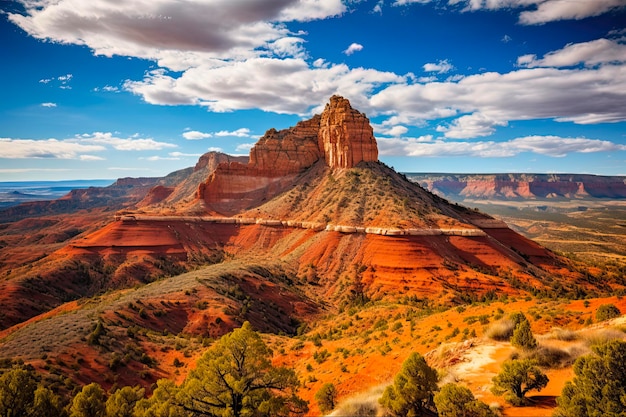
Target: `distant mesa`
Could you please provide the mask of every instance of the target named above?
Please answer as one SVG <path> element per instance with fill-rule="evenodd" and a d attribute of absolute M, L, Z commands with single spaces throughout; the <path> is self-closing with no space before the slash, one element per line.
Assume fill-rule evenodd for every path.
<path fill-rule="evenodd" d="M 363 162 L 374 162 L 378 160 L 378 149 L 369 120 L 364 114 L 352 108 L 349 101 L 342 97 L 336 95 L 331 97 L 322 114 L 300 122 L 296 126 L 282 130 L 270 129 L 259 140 L 251 150 L 248 162 L 228 161 L 220 163 L 209 177 L 198 189 L 197 198 L 207 204 L 208 208 L 220 213 L 229 214 L 251 207 L 278 194 L 282 189 L 292 183 L 297 175 L 317 163 L 323 163 L 330 168 L 352 168 Z"/>

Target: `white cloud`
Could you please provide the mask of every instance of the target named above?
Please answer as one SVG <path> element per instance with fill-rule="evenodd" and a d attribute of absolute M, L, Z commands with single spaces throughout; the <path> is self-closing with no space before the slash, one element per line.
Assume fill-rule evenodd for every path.
<path fill-rule="evenodd" d="M 20 139 L 0 138 L 0 154 L 2 158 L 11 159 L 80 159 L 89 153 L 103 151 L 107 148 L 103 146 L 94 144 L 82 144 L 67 140 L 48 139 L 44 140 Z"/>
<path fill-rule="evenodd" d="M 384 0 L 379 0 L 372 10 L 372 14 L 373 13 L 381 14 L 382 15 L 384 3 Z"/>
<path fill-rule="evenodd" d="M 512 41 L 512 37 L 506 34 L 505 34 L 501 40 L 504 43 L 508 43 Z"/>
<path fill-rule="evenodd" d="M 363 45 L 356 43 L 352 43 L 347 49 L 343 51 L 344 54 L 349 56 L 350 55 L 354 54 L 354 53 L 362 50 L 363 49 Z"/>
<path fill-rule="evenodd" d="M 222 130 L 224 131 L 215 132 L 215 136 L 222 137 L 250 137 L 250 130 L 247 128 L 241 128 L 234 131 L 228 131 Z"/>
<path fill-rule="evenodd" d="M 57 104 L 52 102 L 45 102 L 40 104 L 42 105 L 40 106 L 48 108 L 53 108 L 57 107 Z"/>
<path fill-rule="evenodd" d="M 234 149 L 238 152 L 245 151 L 247 152 L 250 151 L 255 144 L 256 143 L 242 143 L 244 144 L 240 144 Z"/>
<path fill-rule="evenodd" d="M 525 9 L 520 12 L 519 23 L 526 25 L 533 25 L 562 20 L 578 20 L 603 14 L 616 9 L 625 7 L 626 5 L 623 0 L 447 0 L 448 5 L 452 6 L 463 5 L 462 11 L 494 10 L 507 9 Z M 437 0 L 396 0 L 392 5 L 399 6 L 413 4 L 426 4 Z"/>
<path fill-rule="evenodd" d="M 626 5 L 623 0 L 578 0 L 574 1 L 568 0 L 536 0 L 537 5 L 535 10 L 525 11 L 520 14 L 520 23 L 529 25 L 538 24 L 542 24 L 553 21 L 573 19 L 578 20 L 593 16 L 597 16 L 618 8 L 624 8 Z M 525 0 L 519 0 L 520 4 Z"/>
<path fill-rule="evenodd" d="M 148 0 L 132 0 L 121 2 L 98 0 L 79 2 L 71 0 L 41 1 L 20 0 L 26 7 L 26 15 L 8 13 L 9 19 L 34 37 L 62 43 L 88 46 L 97 55 L 111 56 L 116 55 L 137 57 L 157 61 L 161 66 L 180 71 L 200 65 L 212 65 L 223 60 L 241 60 L 273 53 L 283 54 L 294 53 L 299 56 L 301 51 L 291 34 L 281 23 L 287 21 L 305 21 L 341 15 L 347 9 L 341 0 L 275 0 L 264 2 L 256 0 L 216 0 L 210 1 Z"/>
<path fill-rule="evenodd" d="M 168 160 L 169 161 L 176 160 L 180 160 L 180 157 L 175 157 L 171 156 L 167 157 L 157 156 L 152 156 L 148 157 L 142 157 L 138 158 L 141 160 L 156 161 Z"/>
<path fill-rule="evenodd" d="M 410 130 L 406 127 L 401 125 L 392 125 L 388 124 L 384 125 L 379 125 L 373 124 L 372 126 L 375 133 L 388 136 L 399 137 L 404 135 Z"/>
<path fill-rule="evenodd" d="M 208 149 L 207 147 L 207 152 L 221 152 L 219 153 L 223 152 L 223 149 L 219 147 L 209 147 Z"/>
<path fill-rule="evenodd" d="M 568 67 L 583 64 L 588 67 L 605 64 L 621 64 L 626 63 L 626 44 L 607 39 L 598 39 L 592 41 L 574 44 L 570 44 L 559 50 L 547 53 L 542 59 L 537 59 L 536 55 L 526 55 L 518 57 L 517 65 L 531 68 L 536 67 Z"/>
<path fill-rule="evenodd" d="M 424 72 L 435 72 L 441 74 L 447 73 L 454 69 L 454 66 L 447 60 L 441 60 L 436 63 L 427 63 L 423 65 Z"/>
<path fill-rule="evenodd" d="M 474 114 L 462 116 L 454 120 L 451 124 L 444 126 L 439 126 L 435 129 L 439 132 L 443 132 L 446 138 L 459 139 L 464 139 L 488 136 L 494 133 L 497 126 L 505 126 L 509 123 L 505 121 L 490 119 L 480 113 L 476 113 Z"/>
<path fill-rule="evenodd" d="M 199 157 L 203 154 L 188 153 L 176 152 L 170 152 L 169 154 L 170 156 L 175 158 L 192 157 Z"/>
<path fill-rule="evenodd" d="M 210 133 L 206 133 L 198 131 L 187 131 L 182 134 L 182 135 L 185 139 L 190 140 L 199 140 L 212 137 L 213 135 Z"/>
<path fill-rule="evenodd" d="M 120 138 L 115 136 L 109 132 L 96 132 L 89 134 L 84 134 L 76 137 L 76 140 L 82 143 L 90 143 L 102 145 L 107 145 L 119 151 L 135 151 L 160 150 L 162 149 L 176 147 L 176 145 L 174 144 L 163 142 L 158 142 L 151 138 L 140 138 L 136 135 L 128 138 Z"/>
<path fill-rule="evenodd" d="M 299 0 L 288 2 L 292 4 L 284 9 L 279 16 L 279 20 L 284 21 L 306 21 L 329 18 L 343 14 L 346 10 L 345 4 L 340 0 Z"/>
<path fill-rule="evenodd" d="M 105 160 L 105 158 L 93 155 L 80 155 L 79 159 L 83 161 L 98 161 Z"/>
<path fill-rule="evenodd" d="M 489 141 L 467 142 L 451 142 L 440 140 L 430 142 L 426 141 L 408 140 L 395 138 L 391 139 L 382 138 L 377 140 L 381 155 L 389 155 L 423 157 L 481 157 L 485 158 L 498 157 L 511 157 L 526 152 L 534 153 L 554 157 L 563 157 L 572 153 L 610 152 L 619 151 L 626 151 L 626 146 L 607 141 L 583 138 L 564 138 L 556 136 L 529 136 L 502 142 Z"/>
<path fill-rule="evenodd" d="M 99 92 L 101 91 L 108 92 L 119 93 L 120 91 L 119 87 L 107 85 L 103 86 L 105 87 L 96 87 L 92 90 L 95 92 Z"/>
<path fill-rule="evenodd" d="M 458 115 L 462 118 L 448 126 L 448 137 L 468 137 L 469 128 L 475 128 L 479 136 L 487 135 L 494 126 L 501 126 L 513 120 L 550 119 L 560 121 L 569 121 L 581 124 L 608 123 L 626 121 L 626 65 L 604 65 L 596 68 L 559 69 L 553 68 L 528 68 L 502 74 L 494 72 L 466 76 L 458 82 L 449 81 L 424 84 L 397 84 L 388 86 L 370 98 L 370 105 L 379 113 L 402 117 L 405 123 L 417 124 L 422 121 Z"/>
<path fill-rule="evenodd" d="M 351 69 L 344 64 L 315 68 L 311 68 L 304 59 L 293 59 L 256 58 L 241 62 L 233 62 L 220 67 L 205 67 L 190 69 L 177 78 L 167 75 L 162 71 L 148 73 L 143 81 L 128 81 L 125 88 L 141 96 L 149 103 L 170 105 L 179 104 L 200 104 L 208 107 L 211 111 L 220 112 L 255 108 L 280 113 L 307 114 L 312 105 L 323 105 L 331 95 L 338 93 L 350 98 L 353 105 L 367 111 L 366 94 L 384 84 L 402 81 L 406 78 L 392 73 L 361 68 Z"/>

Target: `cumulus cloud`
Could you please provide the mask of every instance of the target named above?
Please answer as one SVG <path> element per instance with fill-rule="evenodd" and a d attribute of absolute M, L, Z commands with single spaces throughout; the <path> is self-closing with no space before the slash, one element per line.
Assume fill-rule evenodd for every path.
<path fill-rule="evenodd" d="M 363 45 L 356 43 L 352 43 L 347 49 L 343 51 L 344 54 L 349 56 L 350 55 L 354 54 L 354 53 L 362 50 L 363 49 Z"/>
<path fill-rule="evenodd" d="M 96 144 L 82 144 L 67 140 L 48 139 L 44 140 L 0 138 L 0 154 L 2 158 L 11 159 L 80 159 L 86 157 L 86 153 L 99 152 L 106 150 L 104 146 Z"/>
<path fill-rule="evenodd" d="M 436 63 L 428 63 L 422 66 L 425 72 L 435 72 L 441 74 L 447 73 L 454 69 L 454 66 L 447 60 L 441 60 Z"/>
<path fill-rule="evenodd" d="M 300 58 L 277 59 L 273 58 L 254 58 L 240 62 L 231 62 L 219 67 L 202 67 L 190 69 L 179 76 L 169 75 L 164 70 L 149 72 L 142 81 L 126 81 L 125 89 L 141 96 L 149 103 L 165 105 L 188 104 L 197 104 L 202 105 L 215 112 L 224 112 L 254 108 L 278 113 L 307 114 L 313 105 L 321 105 L 332 95 L 337 93 L 351 98 L 352 104 L 368 112 L 366 95 L 376 88 L 387 84 L 405 81 L 407 78 L 393 73 L 361 68 L 351 69 L 344 64 L 316 67 L 311 68 L 306 61 Z"/>
<path fill-rule="evenodd" d="M 450 142 L 442 140 L 430 141 L 407 140 L 396 138 L 389 139 L 383 138 L 378 140 L 379 148 L 381 155 L 388 155 L 426 157 L 456 156 L 489 158 L 494 157 L 511 157 L 526 152 L 534 153 L 554 157 L 563 157 L 572 153 L 581 153 L 626 151 L 626 146 L 603 140 L 580 138 L 566 138 L 555 136 L 528 136 L 501 142 L 489 141 L 467 142 Z"/>
<path fill-rule="evenodd" d="M 525 55 L 518 58 L 518 65 L 530 68 L 537 67 L 567 67 L 576 66 L 580 64 L 590 67 L 606 64 L 621 64 L 626 63 L 626 44 L 613 40 L 603 38 L 587 42 L 566 45 L 565 47 L 559 50 L 550 52 L 540 59 L 535 55 Z"/>
<path fill-rule="evenodd" d="M 53 102 L 45 102 L 40 104 L 42 105 L 40 106 L 48 108 L 53 108 L 57 107 L 57 104 Z"/>
<path fill-rule="evenodd" d="M 450 137 L 468 138 L 469 127 L 475 129 L 479 136 L 487 135 L 496 126 L 502 126 L 512 120 L 551 119 L 586 124 L 626 121 L 626 65 L 605 65 L 595 68 L 558 69 L 554 68 L 526 68 L 503 74 L 492 72 L 467 76 L 457 82 L 452 81 L 423 84 L 397 84 L 389 86 L 371 97 L 370 105 L 382 113 L 402 117 L 410 123 L 446 117 L 460 116 L 450 126 L 441 128 Z"/>
<path fill-rule="evenodd" d="M 342 14 L 347 9 L 341 0 L 275 0 L 264 2 L 249 0 L 180 1 L 176 0 L 133 0 L 121 2 L 110 2 L 102 0 L 79 2 L 70 0 L 44 1 L 21 0 L 26 9 L 26 14 L 8 13 L 9 19 L 31 35 L 37 38 L 62 43 L 88 46 L 97 55 L 111 56 L 117 55 L 138 57 L 157 61 L 161 66 L 180 71 L 199 65 L 211 65 L 213 60 L 245 59 L 270 53 L 299 55 L 302 50 L 296 46 L 299 42 L 280 22 L 322 19 Z"/>
<path fill-rule="evenodd" d="M 188 140 L 199 140 L 209 138 L 213 136 L 211 133 L 206 133 L 198 131 L 192 130 L 194 131 L 187 131 L 182 134 L 183 137 Z"/>

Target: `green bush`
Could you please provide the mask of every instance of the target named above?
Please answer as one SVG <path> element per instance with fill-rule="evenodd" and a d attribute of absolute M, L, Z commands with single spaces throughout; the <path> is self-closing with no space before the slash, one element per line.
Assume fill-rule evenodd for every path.
<path fill-rule="evenodd" d="M 558 408 L 554 416 L 561 417 L 596 416 L 619 416 L 626 415 L 626 371 L 626 343 L 619 340 L 613 340 L 603 344 L 592 346 L 594 354 L 581 357 L 574 363 L 574 370 L 575 376 L 573 380 L 566 383 L 561 395 L 557 400 Z"/>
<path fill-rule="evenodd" d="M 448 383 L 442 387 L 440 391 L 434 396 L 434 401 L 439 417 L 495 417 L 495 413 L 484 403 L 476 399 L 471 391 L 467 388 L 452 383 Z"/>
<path fill-rule="evenodd" d="M 596 311 L 596 319 L 598 322 L 608 320 L 614 318 L 619 317 L 621 314 L 620 310 L 613 304 L 604 304 L 600 305 Z"/>

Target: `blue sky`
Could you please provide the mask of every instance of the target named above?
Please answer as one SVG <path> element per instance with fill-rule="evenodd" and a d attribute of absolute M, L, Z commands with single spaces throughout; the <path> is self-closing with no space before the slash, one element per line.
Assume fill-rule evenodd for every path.
<path fill-rule="evenodd" d="M 404 172 L 565 172 L 626 175 L 626 0 L 127 0 L 121 3 L 104 0 L 0 0 L 0 91 L 0 181 L 80 179 L 157 176 L 194 165 L 200 155 L 210 150 L 243 155 L 271 127 L 282 129 L 319 112 L 332 94 L 342 94 L 369 117 L 375 129 L 382 161 Z"/>

